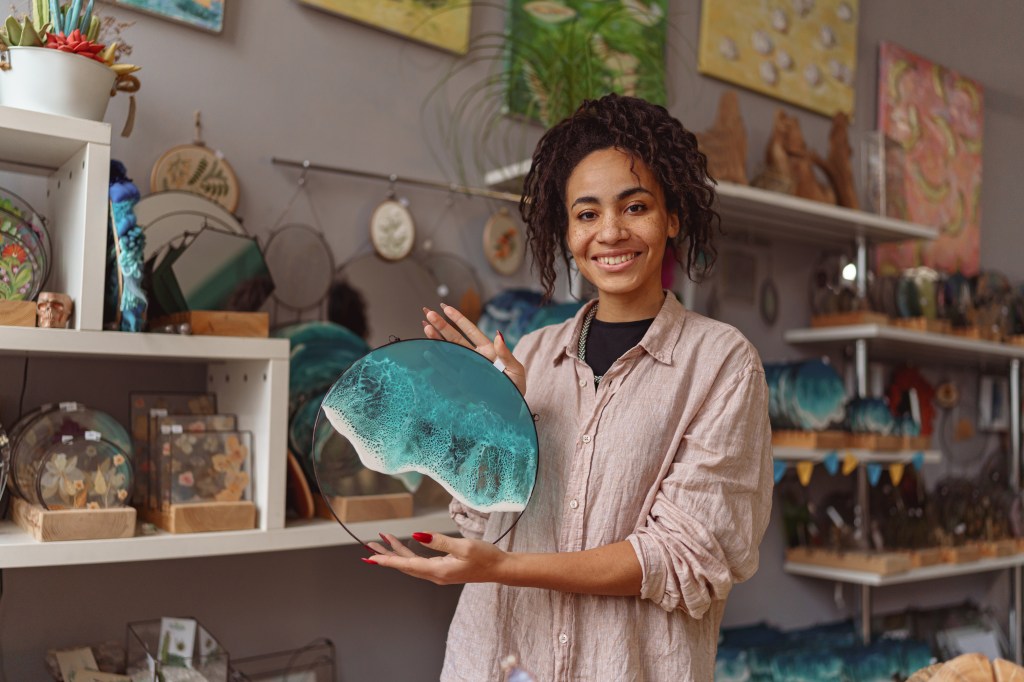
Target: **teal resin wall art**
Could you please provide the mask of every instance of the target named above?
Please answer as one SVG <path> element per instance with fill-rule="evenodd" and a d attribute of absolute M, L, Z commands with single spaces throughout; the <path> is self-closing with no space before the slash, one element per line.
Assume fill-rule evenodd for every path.
<path fill-rule="evenodd" d="M 420 339 L 396 342 L 377 349 L 352 364 L 325 395 L 317 421 L 327 420 L 335 432 L 351 444 L 365 468 L 393 475 L 414 471 L 430 477 L 465 505 L 482 512 L 522 512 L 531 498 L 538 469 L 538 443 L 534 418 L 515 385 L 486 358 L 463 346 L 443 341 Z M 324 473 L 314 456 L 317 477 Z"/>

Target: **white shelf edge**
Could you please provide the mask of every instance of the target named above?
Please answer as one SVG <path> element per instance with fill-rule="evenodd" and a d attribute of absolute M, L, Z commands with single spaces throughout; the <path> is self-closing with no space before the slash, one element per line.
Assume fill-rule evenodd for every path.
<path fill-rule="evenodd" d="M 0 326 L 0 354 L 17 354 L 85 357 L 90 356 L 161 360 L 260 360 L 289 359 L 289 342 L 285 339 L 212 336 L 187 336 L 167 334 L 34 328 L 26 327 Z"/>
<path fill-rule="evenodd" d="M 831 580 L 839 582 L 879 587 L 995 571 L 1018 566 L 1024 566 L 1024 553 L 1003 557 L 981 559 L 977 561 L 958 564 L 941 564 L 914 569 L 901 573 L 882 575 L 869 572 L 834 568 L 794 562 L 784 562 L 784 571 L 792 575 Z"/>
<path fill-rule="evenodd" d="M 859 339 L 886 341 L 959 353 L 966 355 L 980 355 L 1004 359 L 1024 359 L 1024 347 L 1001 343 L 987 340 L 963 338 L 939 333 L 911 330 L 877 324 L 858 324 L 843 326 L 793 329 L 784 332 L 784 340 L 791 344 L 824 344 L 855 341 Z"/>
<path fill-rule="evenodd" d="M 715 189 L 726 212 L 732 209 L 742 210 L 744 202 L 758 207 L 778 210 L 805 217 L 805 222 L 812 223 L 824 220 L 847 225 L 853 229 L 859 228 L 869 235 L 873 234 L 876 238 L 893 239 L 936 239 L 939 234 L 938 228 L 926 226 L 863 211 L 824 203 L 749 186 L 721 181 Z M 858 233 L 852 232 L 849 237 L 855 237 Z"/>
<path fill-rule="evenodd" d="M 203 557 L 296 550 L 357 544 L 337 522 L 316 519 L 308 521 L 294 522 L 282 529 L 237 531 L 172 535 L 168 533 L 120 539 L 68 541 L 64 542 L 37 542 L 11 522 L 0 523 L 0 569 L 93 564 Z M 457 531 L 446 510 L 436 510 L 410 518 L 348 524 L 356 535 L 368 541 L 378 539 L 378 532 L 391 533 L 400 537 L 408 537 L 414 532 L 439 532 L 449 534 Z"/>
<path fill-rule="evenodd" d="M 67 140 L 83 144 L 90 143 L 111 145 L 111 125 L 105 122 L 64 116 L 0 105 L 0 129 L 5 132 L 26 133 Z"/>
<path fill-rule="evenodd" d="M 920 450 L 877 451 L 860 448 L 852 448 L 844 447 L 829 449 L 816 449 L 785 446 L 773 446 L 773 456 L 776 460 L 785 461 L 810 461 L 819 462 L 823 461 L 826 455 L 834 451 L 842 454 L 851 453 L 861 462 L 896 463 L 908 463 L 916 453 L 923 452 L 925 463 L 937 463 L 942 461 L 942 453 L 938 450 Z"/>

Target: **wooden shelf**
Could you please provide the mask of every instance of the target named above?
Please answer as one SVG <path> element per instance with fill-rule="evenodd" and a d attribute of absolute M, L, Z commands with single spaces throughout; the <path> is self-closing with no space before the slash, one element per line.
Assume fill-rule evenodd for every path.
<path fill-rule="evenodd" d="M 162 532 L 156 534 L 122 539 L 69 541 L 65 542 L 38 542 L 11 522 L 0 523 L 0 569 L 91 564 L 187 558 L 293 550 L 357 544 L 336 521 L 312 520 L 290 523 L 286 527 L 270 530 L 252 530 L 174 535 Z M 446 510 L 435 510 L 415 517 L 394 520 L 374 521 L 348 524 L 355 534 L 367 540 L 376 540 L 379 532 L 392 533 L 400 537 L 409 537 L 414 531 L 456 533 L 456 527 Z"/>
<path fill-rule="evenodd" d="M 878 451 L 856 448 L 843 447 L 831 449 L 817 449 L 780 446 L 773 446 L 773 459 L 784 461 L 808 461 L 821 462 L 831 452 L 836 451 L 841 457 L 847 453 L 853 454 L 862 463 L 908 463 L 917 452 L 923 452 L 925 463 L 937 463 L 942 461 L 941 451 L 935 450 L 916 451 L 912 450 L 888 451 Z"/>
<path fill-rule="evenodd" d="M 1009 367 L 1010 361 L 1024 359 L 1024 347 L 984 340 L 964 338 L 945 334 L 912 330 L 876 324 L 861 324 L 857 325 L 798 329 L 785 332 L 784 339 L 791 344 L 815 346 L 825 348 L 842 346 L 863 339 L 869 343 L 869 358 L 883 360 L 904 360 L 911 358 L 918 364 L 937 363 L 1004 368 Z"/>
<path fill-rule="evenodd" d="M 935 579 L 995 571 L 1024 565 L 1024 553 L 1010 556 L 984 559 L 978 561 L 958 564 L 940 564 L 914 569 L 901 573 L 882 575 L 868 572 L 833 568 L 815 565 L 786 562 L 783 569 L 788 573 L 794 575 L 824 579 L 839 582 L 878 587 L 882 586 L 911 583 Z"/>
<path fill-rule="evenodd" d="M 171 334 L 88 331 L 26 327 L 0 327 L 0 354 L 38 356 L 101 357 L 154 361 L 167 360 L 224 361 L 247 360 L 289 360 L 289 342 L 284 339 L 175 335 Z"/>

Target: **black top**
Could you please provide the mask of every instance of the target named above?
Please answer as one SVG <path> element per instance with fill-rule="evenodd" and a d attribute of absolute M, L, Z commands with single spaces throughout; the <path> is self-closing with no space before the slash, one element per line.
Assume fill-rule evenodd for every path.
<path fill-rule="evenodd" d="M 640 342 L 653 322 L 653 318 L 644 320 L 625 322 L 603 322 L 596 319 L 592 320 L 587 340 L 585 360 L 592 369 L 595 377 L 604 375 L 617 359 Z"/>

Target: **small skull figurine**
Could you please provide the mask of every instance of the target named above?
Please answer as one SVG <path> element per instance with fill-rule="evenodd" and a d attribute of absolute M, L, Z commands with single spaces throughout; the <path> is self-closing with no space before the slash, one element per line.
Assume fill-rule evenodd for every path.
<path fill-rule="evenodd" d="M 71 315 L 73 304 L 71 297 L 64 293 L 48 292 L 41 292 L 38 297 L 37 308 L 37 326 L 48 328 L 65 328 Z"/>

